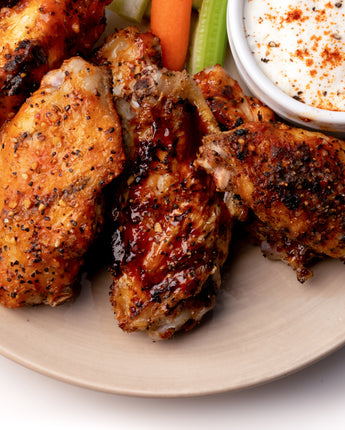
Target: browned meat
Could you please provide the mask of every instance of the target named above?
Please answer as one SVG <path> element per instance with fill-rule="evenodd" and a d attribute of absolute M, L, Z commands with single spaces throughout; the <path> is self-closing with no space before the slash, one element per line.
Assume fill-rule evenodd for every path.
<path fill-rule="evenodd" d="M 103 222 L 101 189 L 121 172 L 124 162 L 120 124 L 112 101 L 110 77 L 106 71 L 76 57 L 66 61 L 61 69 L 51 72 L 43 78 L 40 89 L 29 98 L 11 122 L 7 123 L 0 132 L 0 254 L 0 303 L 9 307 L 46 303 L 53 306 L 66 300 L 73 296 L 73 287 L 86 252 Z"/>
<path fill-rule="evenodd" d="M 217 65 L 204 70 L 194 77 L 202 91 L 206 100 L 218 122 L 221 129 L 225 131 L 241 126 L 249 121 L 260 122 L 275 122 L 274 113 L 255 98 L 245 96 L 237 82 L 228 75 L 223 68 Z M 271 259 L 279 259 L 287 263 L 296 271 L 298 279 L 303 282 L 313 275 L 309 266 L 320 256 L 307 247 L 278 232 L 260 221 L 251 212 L 248 219 L 248 209 L 233 191 L 228 191 L 227 202 L 231 214 L 239 220 L 245 222 L 244 226 L 249 236 L 250 241 L 260 246 L 264 255 Z"/>
<path fill-rule="evenodd" d="M 345 143 L 338 139 L 277 123 L 247 123 L 233 131 L 207 136 L 204 139 L 200 154 L 199 162 L 214 178 L 218 189 L 223 190 L 230 189 L 239 196 L 243 204 L 251 208 L 257 218 L 269 228 L 304 247 L 309 248 L 312 253 L 325 255 L 336 258 L 345 258 L 345 220 L 344 216 L 345 202 Z"/>
<path fill-rule="evenodd" d="M 246 232 L 249 233 L 249 238 L 252 243 L 261 247 L 261 250 L 264 256 L 272 260 L 280 260 L 286 263 L 295 270 L 298 280 L 303 283 L 314 275 L 310 267 L 317 261 L 323 257 L 319 254 L 314 252 L 308 247 L 292 239 L 281 231 L 278 231 L 268 225 L 263 223 L 256 217 L 251 215 L 245 225 Z"/>
<path fill-rule="evenodd" d="M 236 81 L 230 77 L 224 69 L 219 65 L 215 65 L 204 70 L 195 75 L 194 78 L 201 90 L 208 104 L 220 127 L 224 131 L 229 130 L 239 126 L 248 121 L 268 122 L 275 120 L 275 116 L 272 110 L 267 107 L 254 97 L 245 96 L 242 90 Z"/>
<path fill-rule="evenodd" d="M 2 43 L 2 48 L 0 54 L 0 125 L 9 118 L 11 118 L 31 92 L 38 87 L 41 79 L 46 72 L 60 66 L 63 60 L 78 53 L 88 54 L 96 41 L 103 32 L 105 26 L 104 9 L 109 0 L 92 1 L 88 0 L 20 0 L 12 9 L 5 8 L 0 11 L 0 39 Z"/>
<path fill-rule="evenodd" d="M 223 195 L 216 192 L 211 177 L 193 167 L 193 162 L 202 137 L 205 133 L 218 130 L 216 123 L 193 79 L 186 73 L 171 72 L 155 66 L 160 60 L 157 55 L 160 51 L 157 40 L 150 33 L 143 35 L 132 29 L 115 34 L 101 50 L 100 56 L 106 57 L 110 61 L 113 73 L 114 94 L 124 130 L 126 150 L 129 158 L 128 175 L 121 194 L 115 218 L 118 226 L 115 232 L 113 245 L 115 258 L 114 277 L 111 299 L 120 327 L 126 331 L 145 330 L 154 338 L 169 338 L 178 330 L 189 330 L 214 306 L 216 294 L 220 286 L 219 271 L 227 255 L 232 222 L 223 200 Z"/>
<path fill-rule="evenodd" d="M 251 121 L 267 122 L 275 120 L 275 116 L 272 110 L 253 97 L 249 97 L 245 95 L 237 82 L 228 75 L 224 68 L 219 65 L 215 65 L 207 68 L 195 75 L 194 79 L 198 85 L 221 130 L 226 131 L 241 126 L 244 122 Z M 248 215 L 248 208 L 242 205 L 241 200 L 229 190 L 226 196 L 226 202 L 232 217 L 244 222 Z"/>

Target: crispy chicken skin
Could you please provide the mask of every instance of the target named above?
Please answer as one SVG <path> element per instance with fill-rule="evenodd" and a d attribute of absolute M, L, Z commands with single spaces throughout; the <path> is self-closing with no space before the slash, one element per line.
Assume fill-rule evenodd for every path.
<path fill-rule="evenodd" d="M 236 81 L 231 78 L 221 66 L 217 65 L 206 69 L 193 77 L 201 89 L 206 100 L 218 122 L 221 129 L 225 131 L 241 126 L 247 122 L 275 122 L 275 116 L 272 110 L 253 97 L 246 96 Z M 311 265 L 315 260 L 320 259 L 319 255 L 306 246 L 293 240 L 282 232 L 278 232 L 261 221 L 252 213 L 248 209 L 233 191 L 227 191 L 227 205 L 232 215 L 241 221 L 245 221 L 244 226 L 248 235 L 249 240 L 255 244 L 261 246 L 262 253 L 270 259 L 281 260 L 290 265 L 296 272 L 298 278 L 302 283 L 312 276 Z"/>
<path fill-rule="evenodd" d="M 218 65 L 214 65 L 205 69 L 194 76 L 194 80 L 198 85 L 221 130 L 227 131 L 240 126 L 245 122 L 250 121 L 266 122 L 275 121 L 275 116 L 272 110 L 253 97 L 246 96 L 243 92 L 237 81 L 231 78 L 222 66 Z M 226 194 L 226 202 L 232 217 L 242 221 L 246 220 L 248 216 L 248 208 L 243 206 L 240 200 L 229 190 Z"/>
<path fill-rule="evenodd" d="M 0 54 L 0 125 L 5 121 L 13 116 L 20 106 L 33 90 L 37 89 L 41 79 L 46 72 L 60 66 L 64 59 L 76 54 L 88 54 L 94 44 L 103 32 L 105 25 L 104 9 L 109 0 L 94 1 L 88 0 L 21 0 L 11 8 L 3 8 L 0 12 L 0 40 L 2 40 L 2 46 Z M 9 2 L 2 2 L 3 6 Z"/>
<path fill-rule="evenodd" d="M 259 220 L 269 228 L 307 248 L 315 253 L 337 258 L 345 258 L 345 143 L 335 138 L 278 123 L 247 123 L 235 130 L 205 137 L 200 151 L 199 162 L 214 178 L 218 189 L 222 190 L 231 189 L 245 205 L 251 209 Z"/>
<path fill-rule="evenodd" d="M 269 225 L 262 222 L 255 215 L 251 214 L 245 225 L 246 232 L 249 234 L 249 239 L 252 243 L 261 247 L 261 250 L 264 256 L 272 260 L 280 260 L 288 264 L 296 273 L 297 279 L 302 283 L 312 277 L 313 273 L 310 267 L 317 261 L 322 259 L 322 255 L 315 252 L 309 247 L 290 238 L 289 235 L 282 231 L 277 231 Z"/>
<path fill-rule="evenodd" d="M 245 122 L 250 121 L 266 122 L 275 121 L 275 116 L 272 110 L 266 106 L 262 104 L 259 100 L 254 97 L 245 96 L 238 83 L 228 75 L 224 68 L 219 65 L 209 67 L 195 75 L 194 79 L 200 88 L 205 99 L 217 121 L 222 131 L 230 130 L 241 125 Z"/>
<path fill-rule="evenodd" d="M 220 286 L 219 270 L 228 253 L 231 228 L 231 219 L 224 203 L 222 194 L 216 192 L 211 177 L 192 166 L 202 136 L 208 132 L 218 130 L 216 123 L 193 79 L 186 73 L 171 72 L 156 66 L 160 62 L 158 41 L 149 33 L 142 35 L 133 28 L 116 34 L 100 51 L 110 61 L 113 72 L 115 100 L 124 130 L 126 150 L 129 158 L 128 173 L 114 216 L 118 227 L 115 232 L 113 246 L 115 258 L 114 277 L 111 299 L 120 327 L 127 332 L 138 330 L 146 331 L 155 339 L 168 339 L 177 331 L 190 329 L 214 306 L 216 294 Z"/>
<path fill-rule="evenodd" d="M 72 297 L 74 284 L 86 252 L 103 222 L 101 189 L 121 172 L 124 162 L 120 124 L 113 103 L 111 92 L 111 80 L 107 71 L 93 65 L 76 56 L 65 62 L 62 68 L 48 73 L 44 78 L 39 89 L 24 104 L 11 122 L 7 123 L 0 132 L 0 168 L 1 172 L 0 193 L 0 302 L 7 307 L 15 307 L 44 303 L 54 306 Z"/>

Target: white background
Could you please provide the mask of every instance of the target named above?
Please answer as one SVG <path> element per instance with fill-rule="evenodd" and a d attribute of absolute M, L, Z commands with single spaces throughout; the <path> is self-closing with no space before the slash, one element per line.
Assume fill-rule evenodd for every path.
<path fill-rule="evenodd" d="M 129 397 L 93 391 L 67 384 L 37 373 L 0 356 L 0 428 L 4 430 L 22 429 L 60 429 L 87 430 L 91 429 L 104 430 L 112 429 L 127 430 L 193 430 L 226 429 L 247 430 L 324 429 L 345 429 L 345 348 L 316 364 L 295 374 L 263 386 L 243 391 L 196 398 L 164 399 L 140 398 Z"/>

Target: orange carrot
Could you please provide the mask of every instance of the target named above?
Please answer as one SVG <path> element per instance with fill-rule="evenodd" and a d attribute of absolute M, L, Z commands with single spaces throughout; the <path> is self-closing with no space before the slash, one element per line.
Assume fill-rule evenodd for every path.
<path fill-rule="evenodd" d="M 188 49 L 192 6 L 192 0 L 152 0 L 151 11 L 151 31 L 160 38 L 162 50 L 163 65 L 171 70 L 182 70 L 185 63 Z"/>

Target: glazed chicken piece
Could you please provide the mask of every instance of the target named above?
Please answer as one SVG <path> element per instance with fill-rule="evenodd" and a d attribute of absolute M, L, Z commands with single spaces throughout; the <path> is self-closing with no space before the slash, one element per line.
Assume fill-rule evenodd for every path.
<path fill-rule="evenodd" d="M 345 143 L 335 138 L 278 123 L 247 123 L 232 131 L 206 136 L 203 141 L 198 163 L 213 176 L 218 189 L 223 191 L 229 189 L 241 199 L 242 204 L 250 208 L 261 223 L 265 225 L 264 231 L 271 234 L 274 242 L 274 231 L 278 241 L 283 237 L 300 245 L 302 252 L 344 259 L 345 255 Z M 305 274 L 301 273 L 302 281 Z"/>
<path fill-rule="evenodd" d="M 60 66 L 63 60 L 76 54 L 89 54 L 92 47 L 102 33 L 105 27 L 105 19 L 104 14 L 105 6 L 110 0 L 91 1 L 87 0 L 20 0 L 11 8 L 2 8 L 0 12 L 0 40 L 2 40 L 2 46 L 0 54 L 0 125 L 5 121 L 13 116 L 30 93 L 38 87 L 41 79 L 45 73 Z M 1 2 L 1 6 L 11 6 L 14 2 Z"/>
<path fill-rule="evenodd" d="M 134 28 L 116 33 L 104 46 L 99 55 L 109 61 L 112 68 L 116 103 L 124 130 L 125 143 L 129 161 L 128 172 L 114 216 L 118 227 L 114 234 L 113 248 L 115 257 L 114 280 L 111 295 L 111 301 L 120 326 L 124 330 L 130 332 L 137 330 L 146 331 L 155 339 L 168 339 L 177 331 L 190 329 L 215 305 L 215 297 L 220 285 L 220 269 L 228 253 L 232 221 L 224 203 L 222 194 L 216 192 L 211 177 L 192 166 L 203 134 L 219 129 L 196 84 L 187 73 L 171 72 L 156 66 L 160 61 L 160 48 L 157 40 L 150 33 L 140 34 Z"/>
<path fill-rule="evenodd" d="M 48 73 L 44 78 L 39 89 L 24 104 L 11 122 L 7 123 L 0 132 L 0 174 L 0 302 L 7 307 L 15 307 L 44 303 L 54 306 L 72 297 L 74 293 L 73 288 L 86 252 L 99 230 L 103 220 L 101 189 L 120 174 L 124 164 L 124 157 L 120 124 L 113 103 L 111 91 L 111 80 L 107 71 L 94 66 L 80 58 L 76 57 L 66 61 L 60 69 Z"/>

